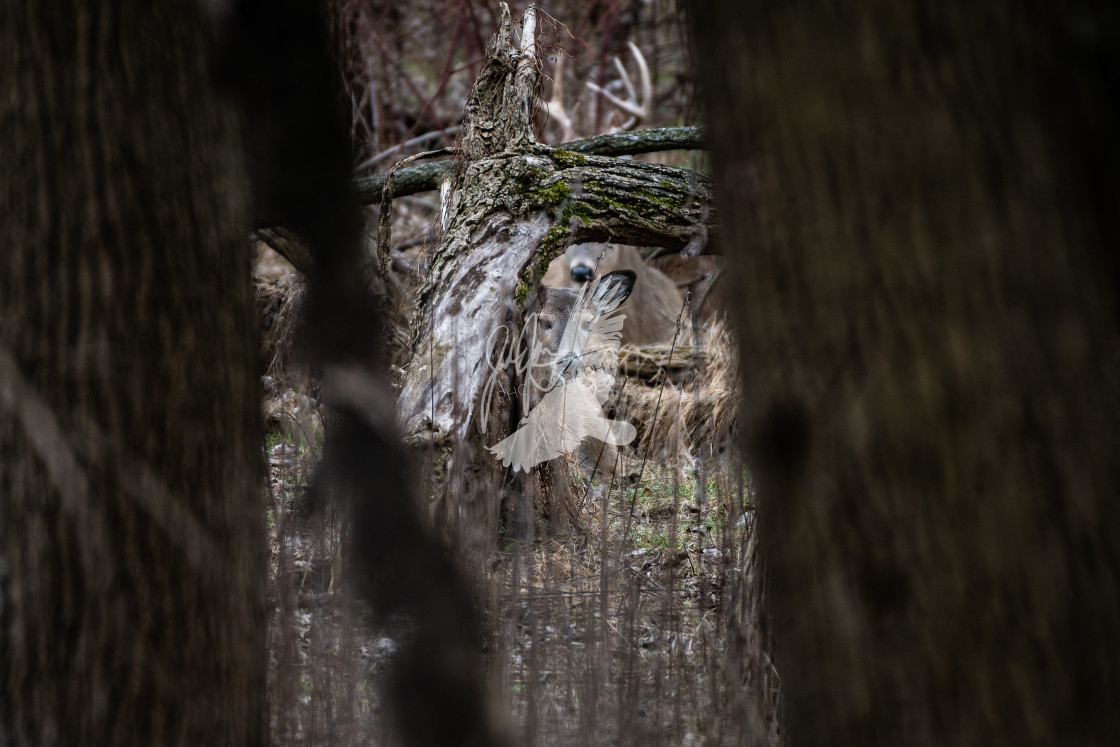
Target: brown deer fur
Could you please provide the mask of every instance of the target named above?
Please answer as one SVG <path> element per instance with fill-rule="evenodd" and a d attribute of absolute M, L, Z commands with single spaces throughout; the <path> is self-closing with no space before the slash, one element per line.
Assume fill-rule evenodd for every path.
<path fill-rule="evenodd" d="M 578 290 L 557 285 L 544 285 L 539 291 L 534 307 L 536 311 L 534 338 L 552 357 L 557 354 L 561 340 L 570 321 L 578 294 Z M 624 466 L 619 448 L 594 438 L 588 438 L 576 450 L 577 460 L 584 466 L 605 477 L 613 476 Z M 532 369 L 526 374 L 535 377 L 543 389 L 547 382 L 547 373 L 542 369 Z M 540 401 L 540 388 L 529 387 L 531 407 L 536 407 Z M 551 265 L 548 273 L 564 271 L 557 263 L 564 259 L 563 255 Z M 630 320 L 629 316 L 623 326 L 625 343 L 625 329 Z M 628 301 L 634 298 L 632 289 Z M 636 289 L 636 282 L 629 287 Z M 621 308 L 626 308 L 631 304 L 626 304 Z"/>
<path fill-rule="evenodd" d="M 724 317 L 728 311 L 736 307 L 730 293 L 731 285 L 721 272 L 723 265 L 722 258 L 709 255 L 694 257 L 685 257 L 676 252 L 650 259 L 649 264 L 672 280 L 682 294 L 689 288 L 692 292 L 692 307 L 699 309 L 701 323 L 706 324 L 717 318 Z"/>
<path fill-rule="evenodd" d="M 638 276 L 633 291 L 625 307 L 626 317 L 622 333 L 622 344 L 645 345 L 672 341 L 677 330 L 677 320 L 682 310 L 684 299 L 673 280 L 645 262 L 635 247 L 593 243 L 574 245 L 552 262 L 542 281 L 545 287 L 578 288 L 585 282 L 617 270 L 631 270 Z M 682 319 L 682 330 L 676 341 L 684 343 L 684 332 L 688 328 L 687 319 Z"/>

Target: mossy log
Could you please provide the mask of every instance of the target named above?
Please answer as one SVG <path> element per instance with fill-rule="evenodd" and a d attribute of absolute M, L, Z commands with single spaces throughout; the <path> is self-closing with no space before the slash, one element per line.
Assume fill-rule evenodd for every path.
<path fill-rule="evenodd" d="M 698 150 L 706 148 L 703 128 L 696 126 L 678 126 L 607 134 L 584 138 L 560 144 L 556 148 L 586 155 L 615 156 L 635 155 L 673 150 Z M 453 174 L 456 161 L 446 159 L 407 166 L 394 174 L 393 196 L 397 197 L 421 192 L 438 190 L 443 180 Z M 354 189 L 361 204 L 375 204 L 381 201 L 387 174 L 381 173 L 355 180 Z"/>

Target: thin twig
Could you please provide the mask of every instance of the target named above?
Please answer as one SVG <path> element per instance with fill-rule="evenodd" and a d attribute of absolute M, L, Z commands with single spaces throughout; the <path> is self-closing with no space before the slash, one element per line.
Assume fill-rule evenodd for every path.
<path fill-rule="evenodd" d="M 387 173 L 382 192 L 379 215 L 377 245 L 377 265 L 380 276 L 384 281 L 389 279 L 392 204 L 393 192 L 393 178 L 396 171 L 413 162 L 424 158 L 448 154 L 452 151 L 446 148 L 433 151 L 422 152 L 401 160 Z"/>
<path fill-rule="evenodd" d="M 439 137 L 456 134 L 461 130 L 461 125 L 454 125 L 440 130 L 432 131 L 412 138 L 379 153 L 366 160 L 357 167 L 355 171 L 361 171 L 378 163 L 406 148 L 421 144 Z"/>

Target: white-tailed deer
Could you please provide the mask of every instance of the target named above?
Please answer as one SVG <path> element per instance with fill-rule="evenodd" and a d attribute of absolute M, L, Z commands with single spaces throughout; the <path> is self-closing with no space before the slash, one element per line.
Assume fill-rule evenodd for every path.
<path fill-rule="evenodd" d="M 632 442 L 637 430 L 628 422 L 606 418 L 603 409 L 613 389 L 618 366 L 620 340 L 625 318 L 620 309 L 634 288 L 636 274 L 630 271 L 613 272 L 579 289 L 543 287 L 538 291 L 538 305 L 530 337 L 532 346 L 526 378 L 529 409 L 514 433 L 489 449 L 508 467 L 527 471 L 541 462 L 578 451 L 580 461 L 605 473 L 613 473 L 618 459 L 615 447 Z"/>
<path fill-rule="evenodd" d="M 622 332 L 622 344 L 645 345 L 672 341 L 676 334 L 678 342 L 684 342 L 689 320 L 682 318 L 681 333 L 677 334 L 677 320 L 680 316 L 684 300 L 675 283 L 665 275 L 645 262 L 635 247 L 593 243 L 586 243 L 570 246 L 565 254 L 554 260 L 542 280 L 542 285 L 557 288 L 579 288 L 589 281 L 619 270 L 630 270 L 636 277 L 634 289 L 623 309 L 627 316 Z"/>
<path fill-rule="evenodd" d="M 686 257 L 677 252 L 671 253 L 649 260 L 649 264 L 669 278 L 683 294 L 687 289 L 692 291 L 692 308 L 698 310 L 700 321 L 705 324 L 723 316 L 734 307 L 734 300 L 730 295 L 730 284 L 723 277 L 723 257 L 704 255 L 693 257 Z"/>

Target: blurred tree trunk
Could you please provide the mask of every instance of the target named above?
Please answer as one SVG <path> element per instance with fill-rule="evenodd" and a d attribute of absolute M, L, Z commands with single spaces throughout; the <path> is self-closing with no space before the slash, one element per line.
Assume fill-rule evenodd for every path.
<path fill-rule="evenodd" d="M 260 495 L 261 443 L 253 300 L 245 238 L 250 221 L 234 120 L 217 99 L 206 62 L 211 49 L 201 3 L 128 1 L 117 3 L 4 3 L 0 18 L 0 303 L 0 744 L 260 744 L 266 742 L 264 552 Z"/>
<path fill-rule="evenodd" d="M 1120 728 L 1120 527 L 1117 368 L 1118 109 L 1118 15 L 1098 5 L 876 2 L 843 12 L 826 3 L 746 4 L 726 0 L 697 7 L 692 20 L 705 87 L 717 193 L 724 210 L 728 252 L 734 247 L 745 292 L 741 324 L 750 447 L 763 501 L 761 531 L 771 567 L 773 620 L 791 745 L 1110 744 Z"/>

